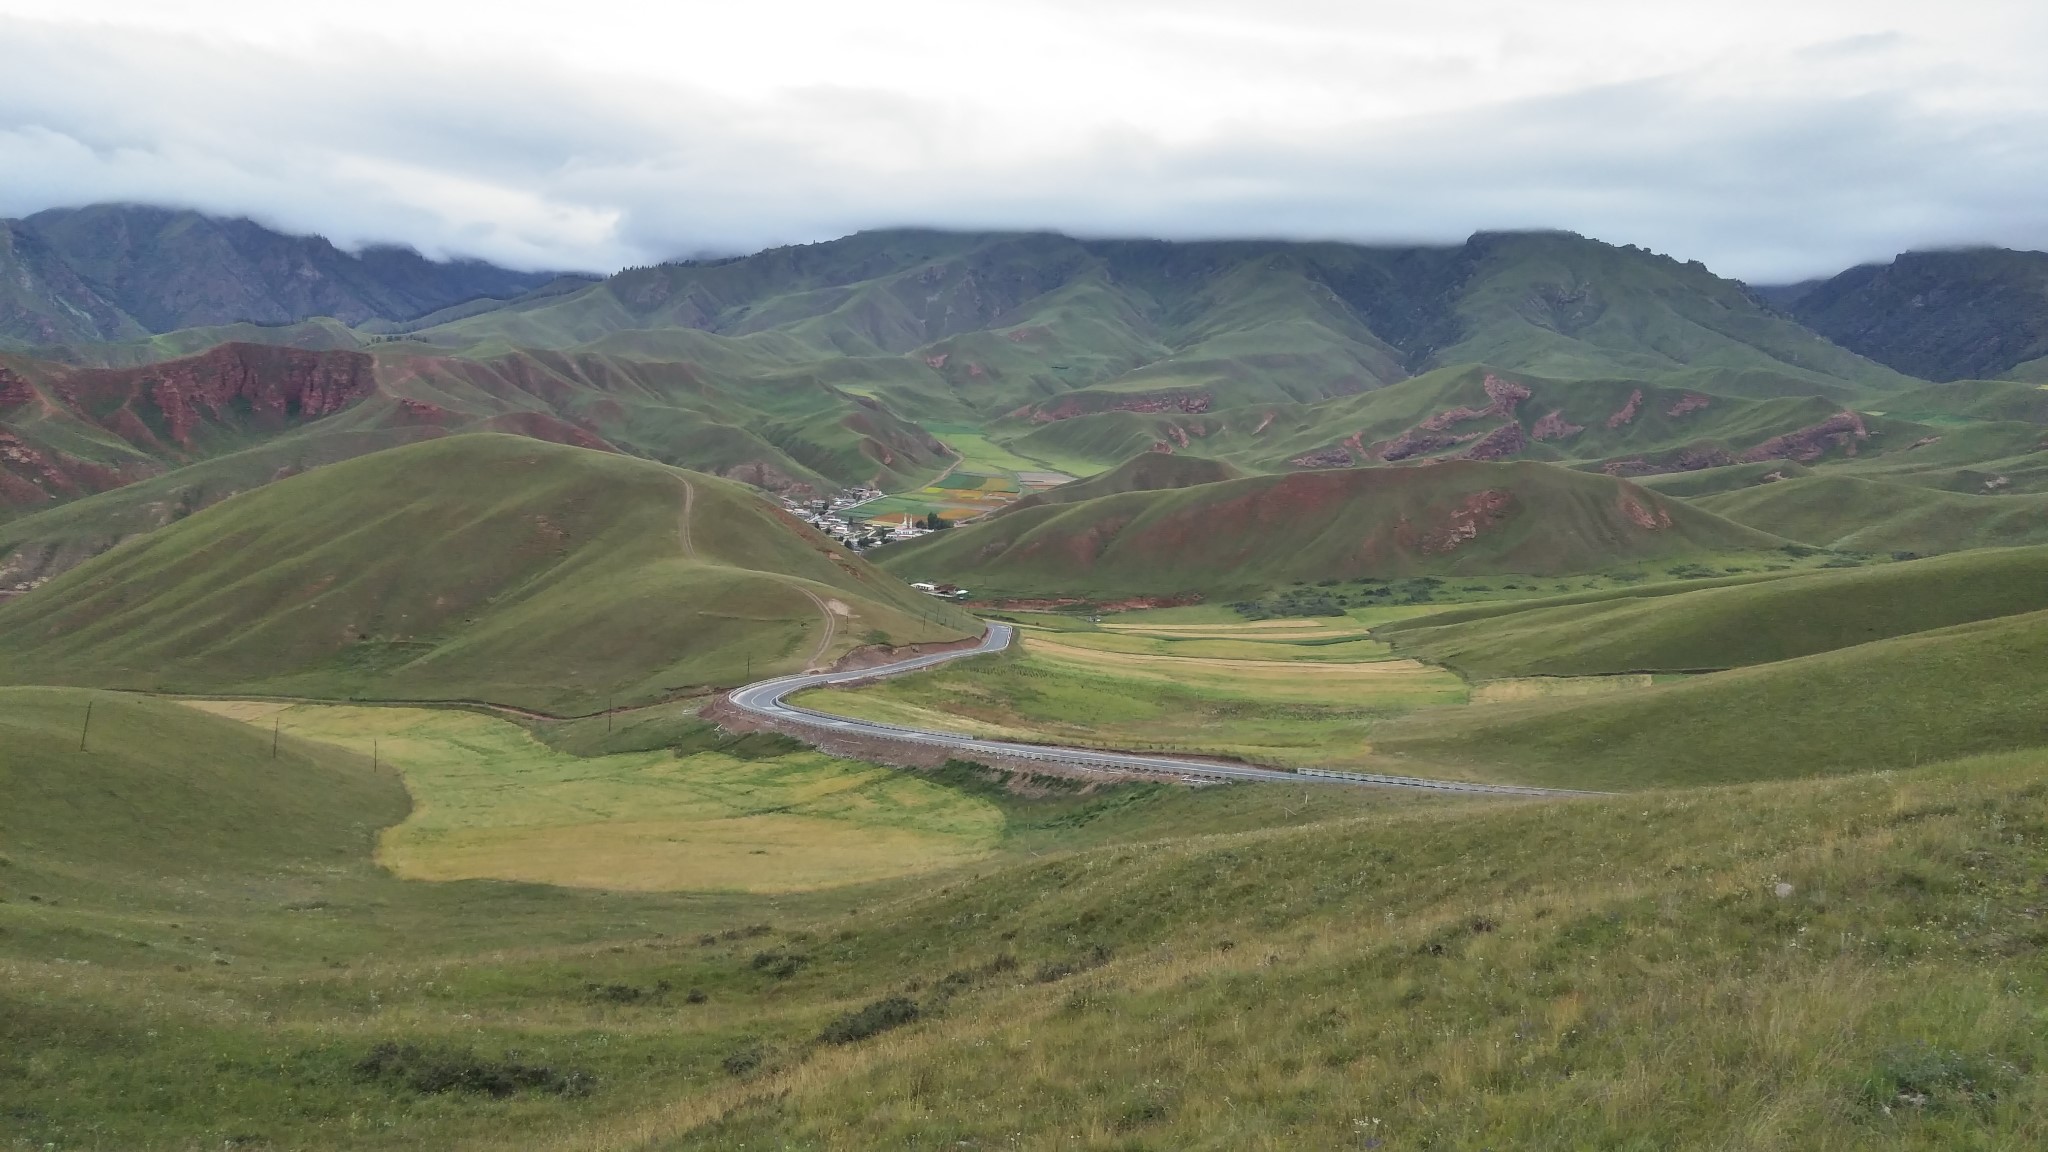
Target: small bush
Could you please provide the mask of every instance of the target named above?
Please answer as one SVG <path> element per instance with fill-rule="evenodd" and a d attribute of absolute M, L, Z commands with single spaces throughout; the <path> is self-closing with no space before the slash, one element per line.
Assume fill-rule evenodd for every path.
<path fill-rule="evenodd" d="M 913 1022 L 920 1014 L 918 1007 L 913 1001 L 900 996 L 887 998 L 869 1004 L 859 1010 L 842 1015 L 826 1026 L 819 1038 L 823 1043 L 840 1044 L 852 1043 Z"/>
<path fill-rule="evenodd" d="M 586 1096 L 595 1088 L 596 1079 L 587 1072 L 520 1063 L 512 1052 L 497 1060 L 479 1057 L 469 1049 L 426 1048 L 414 1044 L 380 1043 L 355 1065 L 354 1072 L 360 1080 L 389 1084 L 426 1095 L 466 1093 L 505 1098 L 526 1090 L 564 1096 Z"/>
<path fill-rule="evenodd" d="M 779 950 L 757 952 L 750 962 L 751 968 L 776 978 L 789 978 L 809 962 L 809 957 L 803 954 Z"/>
<path fill-rule="evenodd" d="M 1098 943 L 1081 955 L 1071 960 L 1045 963 L 1041 965 L 1034 974 L 1034 983 L 1053 983 L 1078 973 L 1107 963 L 1111 956 L 1110 950 Z"/>
<path fill-rule="evenodd" d="M 1888 1051 L 1864 1086 L 1867 1098 L 1885 1110 L 1937 1111 L 1987 1106 L 1997 1100 L 2001 1088 L 2018 1074 L 2012 1066 L 1985 1056 L 1971 1056 L 1920 1042 Z"/>
<path fill-rule="evenodd" d="M 721 1061 L 721 1066 L 726 1073 L 733 1076 L 742 1076 L 759 1068 L 766 1060 L 766 1050 L 757 1042 L 749 1042 L 727 1054 Z"/>
<path fill-rule="evenodd" d="M 586 984 L 586 991 L 596 1000 L 616 1004 L 633 1004 L 661 999 L 671 988 L 667 981 L 661 981 L 652 989 L 644 989 L 636 986 L 616 983 L 602 985 L 595 983 Z"/>

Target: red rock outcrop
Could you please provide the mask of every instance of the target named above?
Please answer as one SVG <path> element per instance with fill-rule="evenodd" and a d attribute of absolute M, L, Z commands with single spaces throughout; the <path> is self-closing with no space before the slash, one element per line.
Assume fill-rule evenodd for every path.
<path fill-rule="evenodd" d="M 1456 434 L 1439 431 L 1426 431 L 1419 426 L 1404 432 L 1392 440 L 1378 446 L 1375 453 L 1381 460 L 1393 462 L 1452 448 L 1479 438 L 1481 433 Z"/>
<path fill-rule="evenodd" d="M 1624 516 L 1640 528 L 1653 531 L 1669 528 L 1672 523 L 1668 510 L 1647 505 L 1628 495 L 1623 495 L 1619 500 L 1619 507 Z"/>
<path fill-rule="evenodd" d="M 1419 530 L 1404 520 L 1396 530 L 1397 541 L 1425 555 L 1446 554 L 1477 538 L 1485 531 L 1506 518 L 1514 503 L 1513 492 L 1501 489 L 1490 489 L 1467 496 L 1439 525 Z"/>
<path fill-rule="evenodd" d="M 84 370 L 64 378 L 53 389 L 66 405 L 82 412 L 135 411 L 136 404 L 152 408 L 160 426 L 176 446 L 189 449 L 193 433 L 203 424 L 248 419 L 270 429 L 327 416 L 358 402 L 374 390 L 371 356 L 349 351 L 319 351 L 246 344 L 225 344 L 198 356 L 137 368 Z M 145 449 L 167 447 L 145 427 L 131 426 L 125 431 L 110 424 L 109 428 Z"/>
<path fill-rule="evenodd" d="M 1564 418 L 1560 408 L 1545 415 L 1533 425 L 1530 436 L 1537 441 L 1559 440 L 1573 436 L 1584 430 L 1584 426 L 1573 424 Z"/>
<path fill-rule="evenodd" d="M 1340 468 L 1352 466 L 1353 460 L 1351 454 L 1342 447 L 1330 446 L 1302 454 L 1289 460 L 1291 466 L 1306 468 Z"/>
<path fill-rule="evenodd" d="M 1519 423 L 1508 423 L 1488 433 L 1461 454 L 1466 459 L 1486 461 L 1501 460 L 1520 453 L 1527 447 L 1528 441 Z"/>
<path fill-rule="evenodd" d="M 18 406 L 27 403 L 36 395 L 27 380 L 3 367 L 0 367 L 0 409 Z"/>
<path fill-rule="evenodd" d="M 1643 397 L 1642 389 L 1635 389 L 1622 408 L 1610 415 L 1606 422 L 1607 428 L 1611 430 L 1632 423 L 1639 410 Z"/>
<path fill-rule="evenodd" d="M 1695 411 L 1706 409 L 1710 406 L 1711 401 L 1709 397 L 1693 394 L 1687 394 L 1675 403 L 1667 412 L 1667 416 L 1672 418 L 1681 417 Z"/>
<path fill-rule="evenodd" d="M 1034 408 L 1029 417 L 1033 423 L 1047 423 L 1105 412 L 1128 412 L 1144 414 L 1175 412 L 1186 414 L 1198 414 L 1208 412 L 1214 400 L 1208 392 L 1169 392 L 1120 395 L 1104 393 L 1073 394 Z"/>
<path fill-rule="evenodd" d="M 1487 374 L 1481 384 L 1491 403 L 1479 410 L 1463 406 L 1434 414 L 1416 426 L 1424 431 L 1444 431 L 1458 423 L 1476 419 L 1505 417 L 1512 419 L 1520 402 L 1531 397 L 1531 391 L 1523 385 Z"/>
<path fill-rule="evenodd" d="M 1848 455 L 1856 455 L 1858 443 L 1868 439 L 1869 434 L 1859 414 L 1852 411 L 1843 411 L 1823 422 L 1767 440 L 1743 453 L 1740 458 L 1744 463 L 1778 459 L 1807 463 L 1817 460 L 1832 450 L 1841 449 Z"/>

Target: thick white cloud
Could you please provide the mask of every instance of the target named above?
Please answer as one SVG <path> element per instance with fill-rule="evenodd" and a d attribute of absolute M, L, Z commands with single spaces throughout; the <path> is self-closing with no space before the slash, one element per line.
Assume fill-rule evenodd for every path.
<path fill-rule="evenodd" d="M 1637 2 L 1468 0 L 1422 5 L 1310 0 L 1024 0 L 1000 5 L 912 0 L 849 4 L 403 3 L 299 4 L 0 0 L 0 215 L 114 198 L 184 204 L 358 243 L 389 239 L 519 265 L 602 269 L 696 251 L 735 251 L 892 224 L 1055 228 L 1088 234 L 1456 240 L 1476 228 L 1555 226 L 1659 249 L 1759 281 L 1819 274 L 1908 247 L 1977 242 L 2048 247 L 2040 189 L 2048 182 L 2048 14 L 2001 0 L 1905 4 L 1730 1 L 1686 10 Z"/>

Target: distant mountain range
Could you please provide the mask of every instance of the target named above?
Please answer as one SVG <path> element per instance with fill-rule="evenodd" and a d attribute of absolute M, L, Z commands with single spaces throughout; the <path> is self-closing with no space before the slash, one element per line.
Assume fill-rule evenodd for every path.
<path fill-rule="evenodd" d="M 476 298 L 507 298 L 521 295 L 557 279 L 557 274 L 516 272 L 475 260 L 435 262 L 408 248 L 382 246 L 346 253 L 319 236 L 287 236 L 245 219 L 220 219 L 192 211 L 137 205 L 99 205 L 76 209 L 53 209 L 22 219 L 0 221 L 0 344 L 28 347 L 134 340 L 179 329 L 237 324 L 283 325 L 323 316 L 354 326 L 376 320 L 407 320 Z"/>
<path fill-rule="evenodd" d="M 37 578 L 236 493 L 338 460 L 460 431 L 498 431 L 649 458 L 788 493 L 917 488 L 954 461 L 947 440 L 969 435 L 1036 468 L 1090 476 L 1144 452 L 1209 457 L 1249 476 L 1459 460 L 1530 460 L 1627 479 L 1698 473 L 1687 499 L 1800 477 L 1808 467 L 1851 470 L 1912 516 L 1882 538 L 1910 551 L 1937 515 L 1924 492 L 1964 496 L 1980 535 L 2010 536 L 2006 499 L 2048 491 L 2048 407 L 2032 379 L 2048 380 L 2048 254 L 2001 252 L 1918 253 L 1812 284 L 1754 289 L 1694 263 L 1562 232 L 1485 233 L 1453 246 L 1083 240 L 1050 233 L 873 232 L 737 257 L 630 269 L 600 280 L 530 274 L 382 248 L 354 254 L 247 222 L 153 208 L 101 206 L 0 223 L 0 350 L 0 422 L 0 576 Z M 2008 380 L 1930 387 L 1926 380 L 2001 375 Z"/>

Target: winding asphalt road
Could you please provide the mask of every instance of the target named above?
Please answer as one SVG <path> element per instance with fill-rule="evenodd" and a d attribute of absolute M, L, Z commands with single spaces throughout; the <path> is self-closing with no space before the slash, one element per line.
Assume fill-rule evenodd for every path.
<path fill-rule="evenodd" d="M 848 671 L 798 674 L 758 682 L 733 691 L 729 697 L 734 706 L 760 717 L 856 737 L 879 738 L 938 746 L 970 757 L 977 753 L 1013 760 L 1037 761 L 1088 768 L 1143 771 L 1203 780 L 1341 784 L 1413 789 L 1444 793 L 1538 796 L 1594 795 L 1564 790 L 1474 783 L 1374 774 L 1307 770 L 1292 772 L 1173 757 L 980 739 L 953 733 L 909 728 L 827 714 L 787 703 L 787 697 L 808 688 L 855 683 L 917 671 L 960 659 L 1002 651 L 1012 643 L 1015 630 L 1008 624 L 992 623 L 977 647 L 926 655 L 886 665 Z"/>

